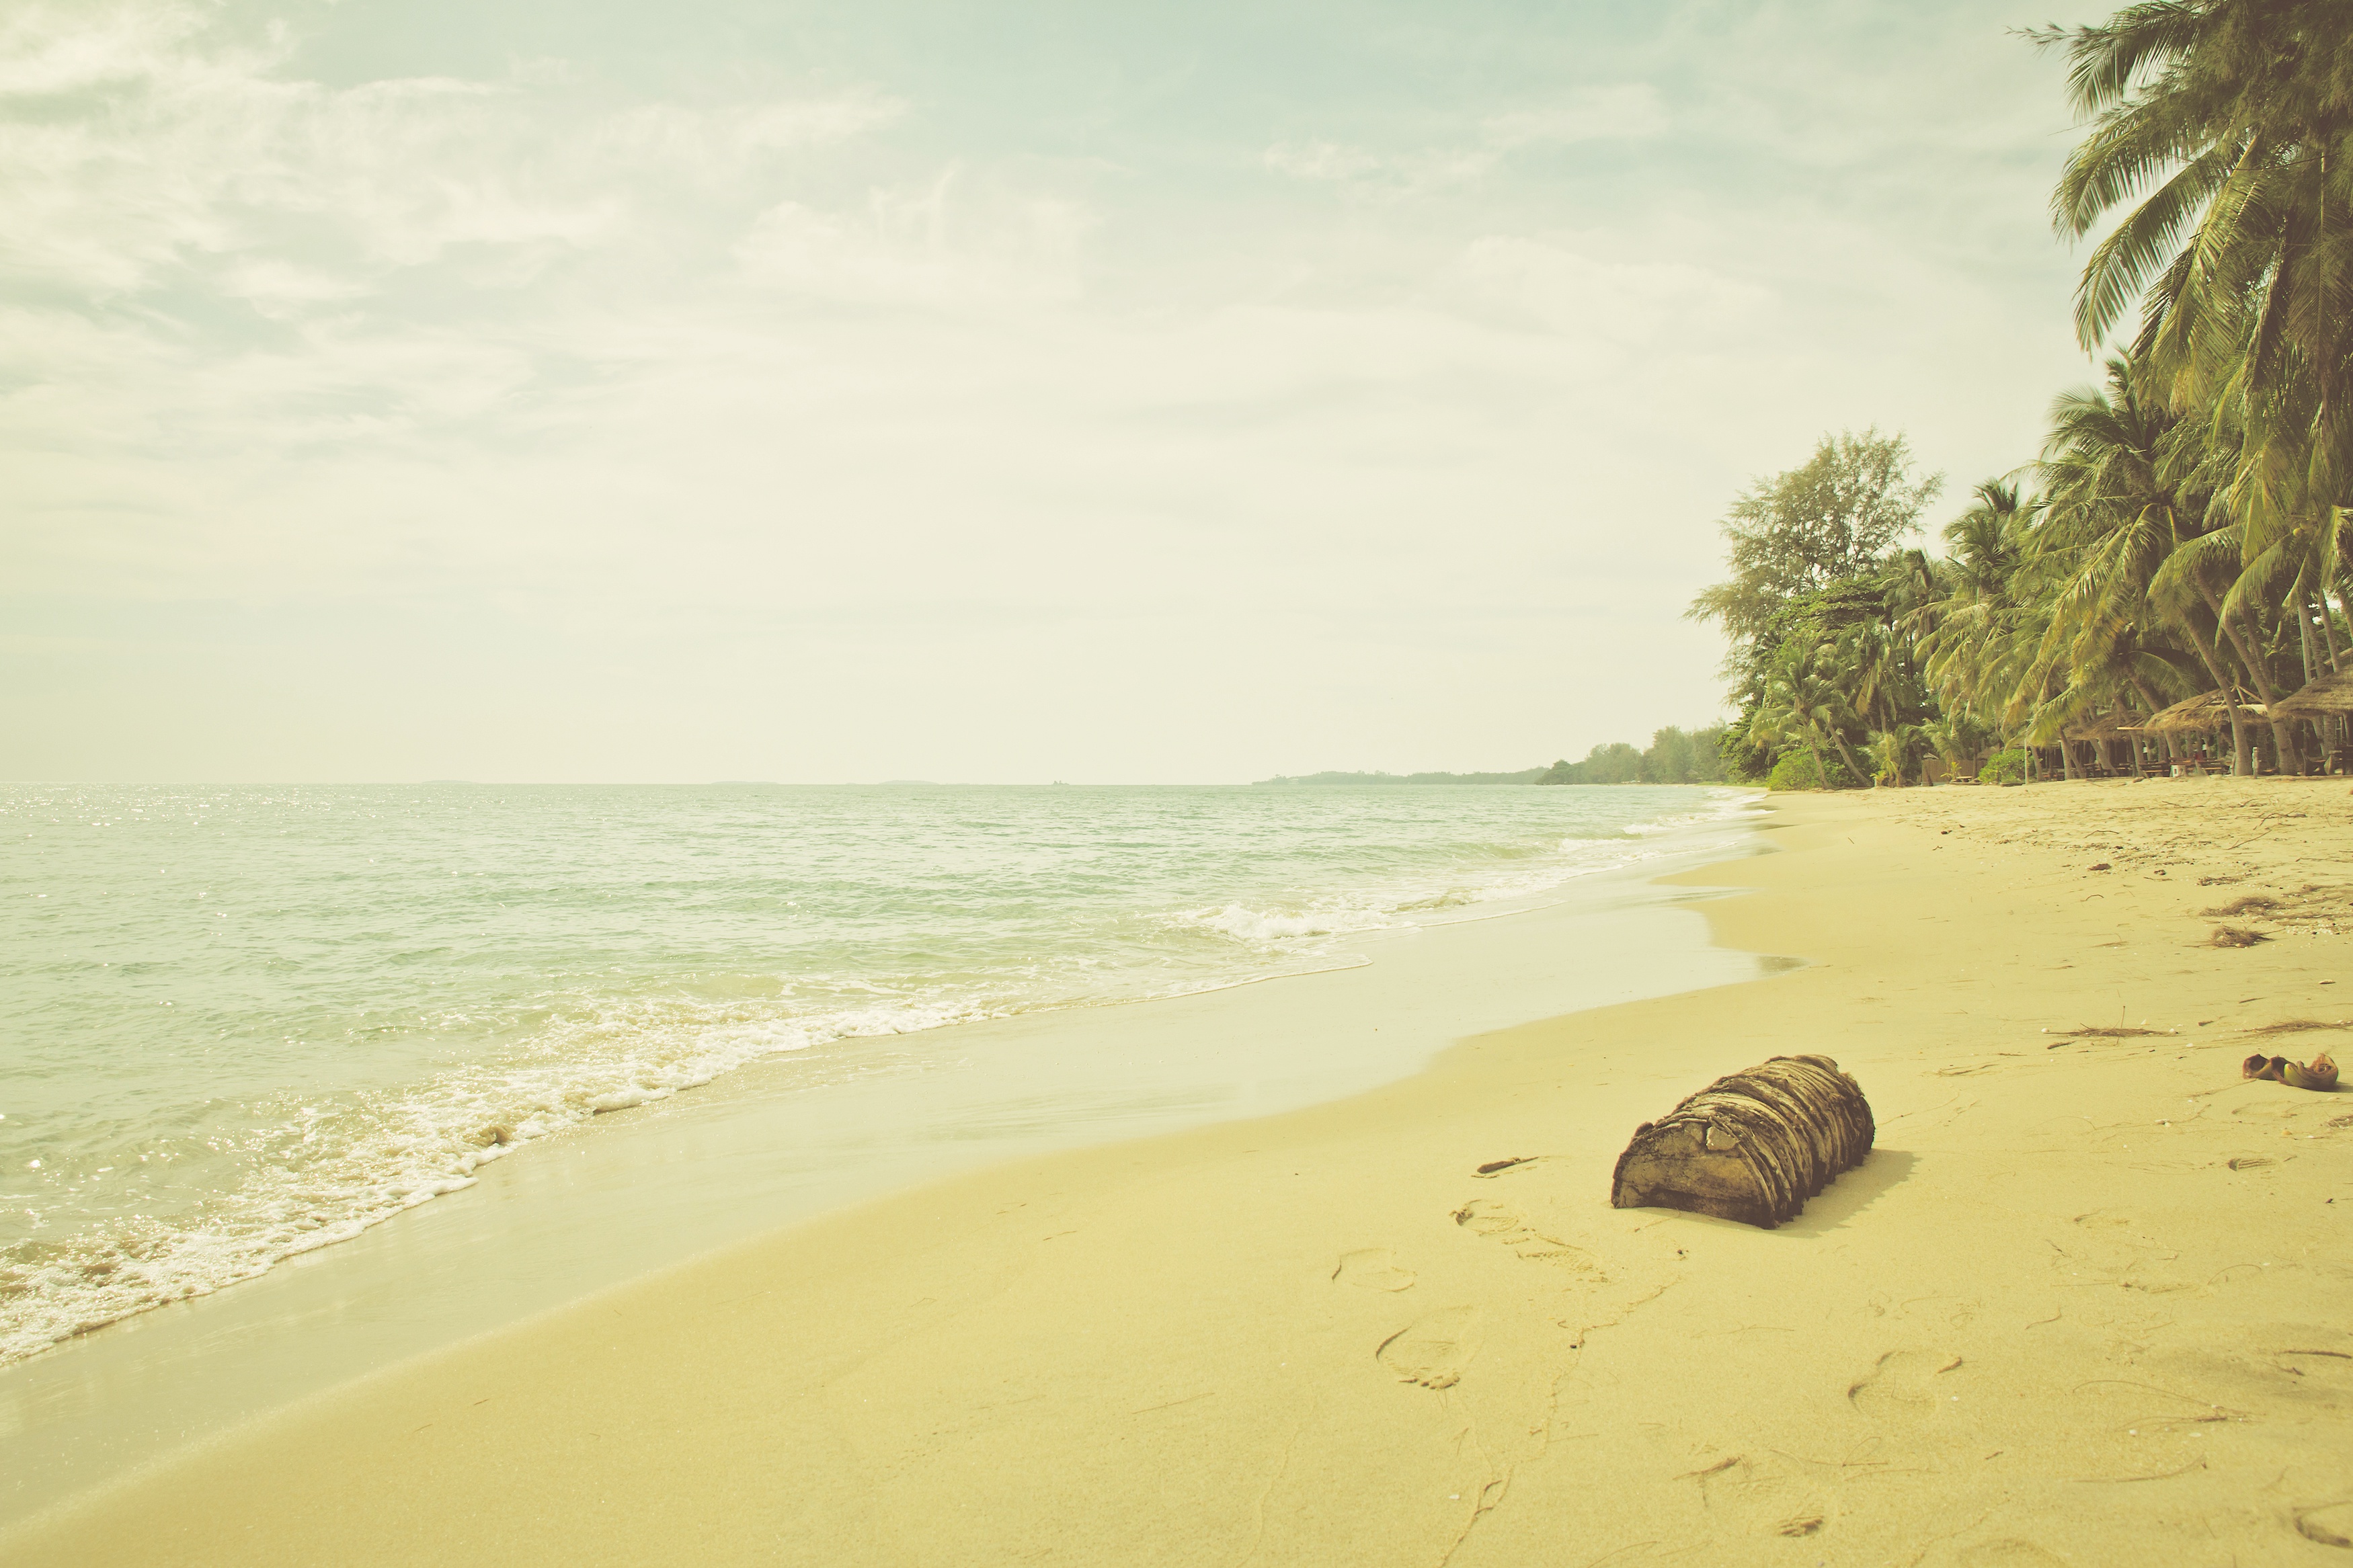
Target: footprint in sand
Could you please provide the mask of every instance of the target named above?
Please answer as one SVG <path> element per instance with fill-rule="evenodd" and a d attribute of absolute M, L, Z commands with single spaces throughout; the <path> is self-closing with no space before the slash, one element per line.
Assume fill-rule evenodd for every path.
<path fill-rule="evenodd" d="M 1424 1317 L 1383 1342 L 1376 1350 L 1377 1360 L 1402 1381 L 1439 1389 L 1453 1386 L 1477 1349 L 1472 1334 L 1477 1317 L 1477 1308 L 1464 1306 L 1443 1309 Z"/>
<path fill-rule="evenodd" d="M 1417 1279 L 1415 1274 L 1396 1265 L 1391 1249 L 1377 1247 L 1356 1250 L 1342 1255 L 1332 1277 L 1334 1280 L 1363 1289 L 1394 1292 L 1412 1288 Z"/>
<path fill-rule="evenodd" d="M 2313 1349 L 2288 1349 L 2274 1352 L 2266 1359 L 2285 1378 L 2280 1387 L 2298 1399 L 2335 1407 L 2353 1405 L 2353 1352 Z"/>
<path fill-rule="evenodd" d="M 1507 1205 L 1480 1198 L 1470 1202 L 1452 1215 L 1457 1224 L 1478 1234 L 1497 1239 L 1524 1259 L 1546 1263 L 1598 1280 L 1603 1278 L 1599 1260 L 1588 1251 L 1533 1229 Z"/>
<path fill-rule="evenodd" d="M 1838 1510 L 1813 1473 L 1820 1467 L 1776 1454 L 1754 1457 L 1739 1455 L 1676 1479 L 1697 1482 L 1704 1510 L 1742 1531 L 1800 1538 L 1817 1535 L 1829 1527 Z"/>
<path fill-rule="evenodd" d="M 2317 1544 L 2338 1548 L 2353 1548 L 2353 1502 L 2339 1502 L 2303 1510 L 2295 1517 L 2295 1528 L 2300 1534 Z"/>
<path fill-rule="evenodd" d="M 1962 1366 L 1961 1357 L 1939 1352 L 1906 1349 L 1890 1352 L 1879 1358 L 1873 1370 L 1849 1387 L 1848 1398 L 1864 1415 L 1882 1421 L 1926 1420 L 1940 1404 L 1950 1402 L 1952 1392 L 1941 1383 L 1942 1377 Z"/>
<path fill-rule="evenodd" d="M 2309 1326 L 2265 1325 L 2246 1336 L 2255 1342 L 2240 1348 L 2186 1352 L 2165 1358 L 2158 1373 L 2171 1388 L 2190 1391 L 2178 1396 L 2183 1408 L 2168 1414 L 2191 1421 L 2222 1410 L 2219 1398 L 2265 1415 L 2285 1415 L 2298 1407 L 2340 1409 L 2353 1405 L 2353 1350 L 2312 1347 L 2312 1339 L 2334 1339 L 2346 1345 L 2344 1336 Z"/>

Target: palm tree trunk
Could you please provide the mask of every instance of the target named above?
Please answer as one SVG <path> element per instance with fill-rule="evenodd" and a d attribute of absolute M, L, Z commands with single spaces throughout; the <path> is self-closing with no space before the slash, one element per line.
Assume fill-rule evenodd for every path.
<path fill-rule="evenodd" d="M 2127 679 L 2150 715 L 2156 713 L 2162 706 L 2156 701 L 2154 695 L 2137 675 L 2129 675 Z M 2172 731 L 2166 731 L 2163 736 L 2168 763 L 2179 760 Z M 2137 774 L 2139 771 L 2139 747 L 2137 741 L 2134 747 Z"/>
<path fill-rule="evenodd" d="M 2224 673 L 2219 656 L 2219 647 L 2200 631 L 2189 618 L 2184 616 L 2182 624 L 2187 627 L 2226 705 L 2232 734 L 2234 754 L 2233 773 L 2242 776 L 2253 775 L 2252 741 L 2246 731 L 2243 713 L 2235 700 L 2234 682 Z M 2230 630 L 2222 620 L 2219 605 L 2211 590 L 2201 582 L 2196 585 L 2211 611 L 2216 615 L 2218 626 L 2226 636 Z"/>
<path fill-rule="evenodd" d="M 2334 636 L 2334 613 L 2331 608 L 2327 588 L 2325 583 L 2318 586 L 2317 594 L 2323 638 L 2331 672 L 2343 674 L 2343 667 Z M 2341 716 L 2335 719 L 2319 721 L 2315 727 L 2320 731 L 2324 753 L 2344 733 L 2346 720 Z M 2327 763 L 2325 753 L 2320 765 L 2325 769 Z"/>
<path fill-rule="evenodd" d="M 2270 679 L 2266 665 L 2242 633 L 2224 623 L 2224 627 L 2247 667 L 2259 700 L 2268 710 L 2275 705 L 2278 695 Z M 2300 762 L 2288 722 L 2267 713 L 2267 721 L 2274 740 L 2276 770 L 2282 773 L 2301 772 Z M 2242 602 L 2242 619 L 2251 619 L 2251 614 Z"/>
<path fill-rule="evenodd" d="M 2075 762 L 2071 744 L 2065 735 L 2063 722 L 2058 734 L 2058 747 L 2062 753 L 2063 779 L 2072 782 L 2078 777 Z M 2047 670 L 2042 680 L 2040 705 L 2048 703 L 2052 698 L 2052 672 Z"/>
<path fill-rule="evenodd" d="M 2311 605 L 2299 582 L 2295 596 L 2297 609 L 2304 681 L 2308 686 L 2316 678 L 2316 673 L 2311 628 L 2313 617 Z"/>
<path fill-rule="evenodd" d="M 1833 729 L 1831 732 L 1831 738 L 1845 763 L 1859 784 L 1869 784 L 1872 777 L 1864 772 L 1856 761 L 1841 734 Z"/>

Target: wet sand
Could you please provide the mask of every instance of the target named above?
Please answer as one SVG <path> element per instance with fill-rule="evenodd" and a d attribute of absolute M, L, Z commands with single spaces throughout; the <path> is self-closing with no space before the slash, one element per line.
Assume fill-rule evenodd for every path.
<path fill-rule="evenodd" d="M 1650 861 L 1574 879 L 1544 898 L 1483 906 L 1474 919 L 1352 935 L 1325 972 L 1146 1003 L 1049 1010 L 826 1048 L 744 1068 L 691 1093 L 609 1115 L 482 1169 L 478 1184 L 221 1292 L 137 1314 L 0 1372 L 0 1528 L 290 1404 L 595 1293 L 824 1214 L 1013 1160 L 1338 1100 L 1419 1072 L 1457 1036 L 1534 1017 L 1755 977 L 1756 958 L 1713 945 L 1694 891 L 1651 885 L 1660 871 L 1755 849 L 1757 836 L 1744 823 L 1721 822 L 1651 839 Z"/>
<path fill-rule="evenodd" d="M 1464 1038 L 1421 1075 L 1338 1103 L 988 1169 L 777 1233 L 328 1393 L 0 1540 L 0 1561 L 50 1563 L 2327 1563 L 2353 1534 L 2353 1268 L 2341 1226 L 2353 1199 L 2353 1100 L 2239 1079 L 2250 1052 L 2348 1054 L 2353 805 L 2342 780 L 2074 784 L 1777 800 L 1770 854 L 1687 874 L 1754 892 L 1704 907 L 1725 944 L 1812 961 L 1775 978 L 1582 1013 Z M 1608 1208 L 1609 1169 L 1631 1128 L 1720 1073 L 1783 1051 L 1832 1054 L 1862 1080 L 1880 1121 L 1874 1155 L 1773 1233 L 1680 1214 Z M 1462 942 L 1451 994 L 1479 995 L 1482 944 Z M 1314 988 L 1264 987 L 1269 1027 Z M 2268 940 L 2211 946 L 2224 921 Z"/>

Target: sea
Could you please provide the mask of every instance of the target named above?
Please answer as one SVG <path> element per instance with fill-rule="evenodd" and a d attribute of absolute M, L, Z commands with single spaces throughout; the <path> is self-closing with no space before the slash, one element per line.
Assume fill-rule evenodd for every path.
<path fill-rule="evenodd" d="M 1753 793 L 1723 788 L 1470 786 L 531 786 L 447 784 L 308 786 L 0 785 L 0 1363 L 161 1304 L 210 1294 L 472 1185 L 486 1164 L 599 1133 L 600 1116 L 692 1092 L 749 1065 L 803 1076 L 809 1089 L 929 1071 L 944 1025 L 1183 994 L 1362 963 L 1366 935 L 1504 914 L 1556 898 L 1576 879 L 1737 837 Z"/>

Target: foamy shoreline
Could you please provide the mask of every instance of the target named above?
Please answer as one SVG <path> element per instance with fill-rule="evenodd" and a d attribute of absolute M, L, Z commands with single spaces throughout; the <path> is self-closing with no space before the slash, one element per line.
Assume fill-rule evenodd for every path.
<path fill-rule="evenodd" d="M 594 1136 L 549 1141 L 481 1169 L 478 1186 L 213 1297 L 137 1316 L 0 1373 L 0 1422 L 27 1435 L 28 1458 L 0 1479 L 0 1521 L 275 1406 L 759 1232 L 993 1162 L 1344 1097 L 1415 1071 L 1452 1037 L 1449 1016 L 1483 1016 L 1495 1023 L 1754 973 L 1749 959 L 1709 948 L 1703 923 L 1646 881 L 1655 865 L 1725 853 L 1746 840 L 1703 827 L 1696 835 L 1645 837 L 1626 865 L 1576 878 L 1531 900 L 1479 906 L 1433 924 L 1357 933 L 1345 967 L 1124 1005 L 1039 1012 L 911 1035 L 892 1047 L 909 1058 L 808 1092 L 805 1061 L 774 1071 L 754 1064 L 692 1093 L 601 1117 Z M 1482 973 L 1473 953 L 1496 958 L 1486 994 L 1409 1023 L 1389 1016 L 1437 975 Z M 1271 997 L 1304 984 L 1318 997 L 1308 1029 L 1267 1023 L 1299 1016 Z M 1511 952 L 1553 953 L 1566 947 L 1588 962 L 1512 964 Z"/>
<path fill-rule="evenodd" d="M 1366 804 L 1348 794 L 1274 801 L 1237 791 L 1138 790 L 1039 805 L 1038 793 L 729 792 L 716 806 L 691 792 L 532 791 L 467 797 L 463 812 L 416 790 L 228 791 L 205 804 L 132 787 L 0 799 L 44 836 L 10 886 L 47 890 L 12 911 L 0 997 L 26 1019 L 30 1061 L 0 1110 L 0 1366 L 163 1304 L 209 1295 L 472 1186 L 485 1164 L 781 1058 L 811 1086 L 924 1051 L 894 1043 L 961 1023 L 1201 991 L 1359 961 L 1347 951 L 1369 933 L 1512 910 L 1573 879 L 1637 860 L 1737 809 L 1736 792 L 1600 793 L 1485 795 L 1433 815 L 1423 796 Z M 691 828 L 649 847 L 583 842 L 582 818 L 612 810 L 645 837 L 649 799 Z M 894 952 L 892 933 L 935 905 L 943 866 L 978 875 L 977 886 Z M 717 875 L 675 846 L 724 834 L 747 870 Z M 565 847 L 599 865 L 599 880 L 548 886 L 546 865 Z M 1084 874 L 1107 855 L 1145 890 L 1110 898 Z M 950 859 L 971 827 L 994 827 L 998 847 Z M 863 842 L 885 826 L 911 836 L 889 853 Z M 671 913 L 676 889 L 692 889 L 694 910 Z M 639 935 L 614 946 L 615 915 Z M 1238 826 L 1254 865 L 1236 863 Z"/>

